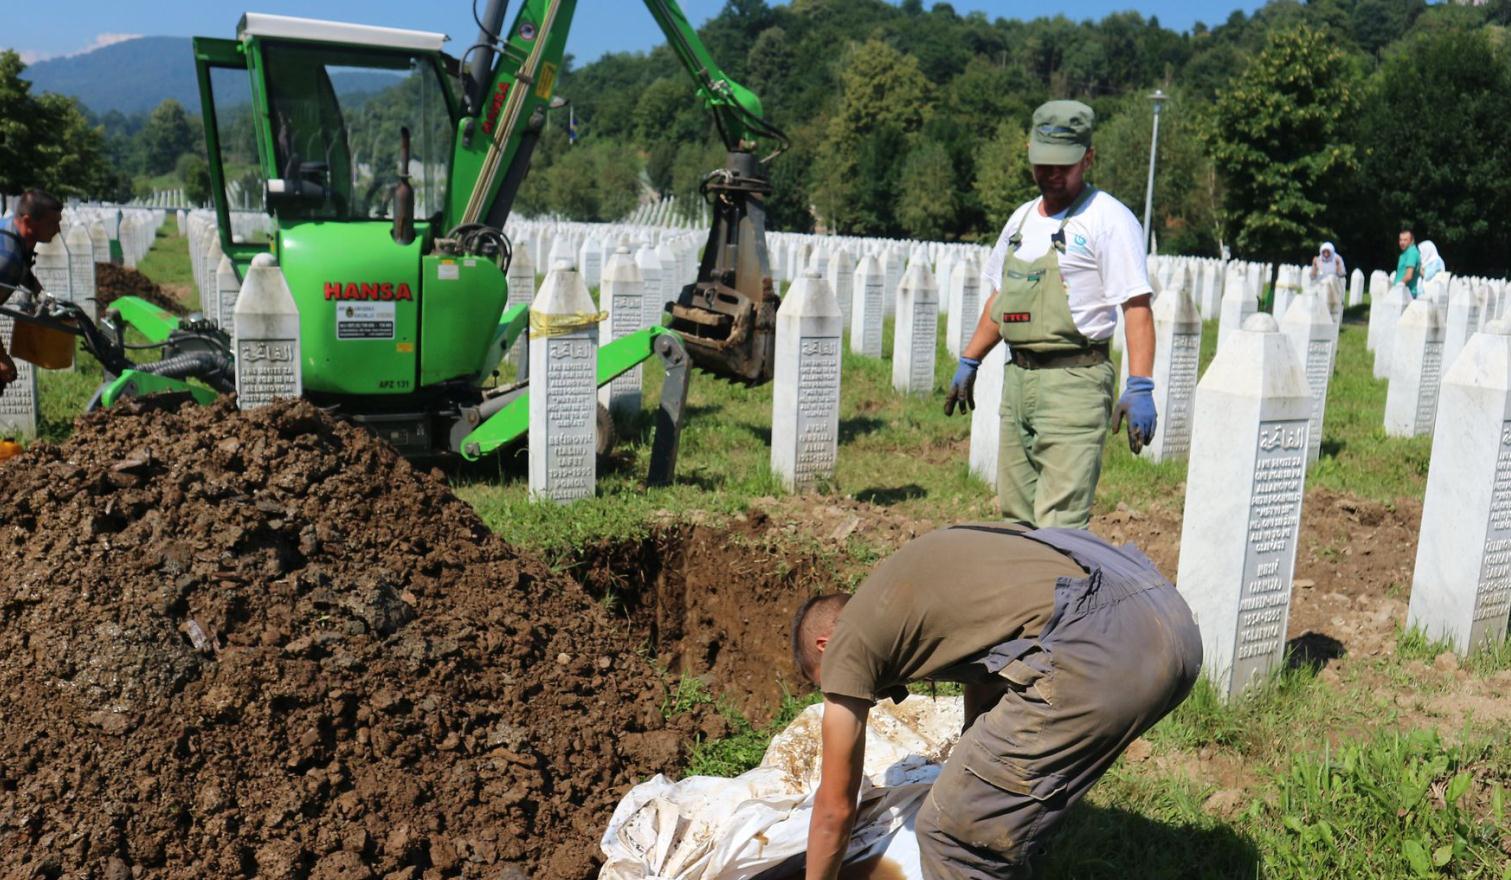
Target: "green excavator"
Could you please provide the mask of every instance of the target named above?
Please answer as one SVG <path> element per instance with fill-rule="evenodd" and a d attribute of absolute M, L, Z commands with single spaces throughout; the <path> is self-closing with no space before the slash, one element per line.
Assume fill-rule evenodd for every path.
<path fill-rule="evenodd" d="M 506 30 L 507 0 L 488 0 L 475 42 L 457 57 L 444 51 L 442 34 L 247 13 L 234 40 L 199 37 L 193 41 L 221 249 L 242 277 L 254 256 L 273 251 L 298 307 L 304 396 L 319 406 L 376 430 L 406 455 L 481 458 L 528 435 L 528 384 L 491 387 L 500 359 L 527 336 L 528 306 L 505 307 L 511 244 L 503 232 L 552 104 L 576 0 L 523 0 Z M 673 0 L 644 0 L 711 113 L 728 152 L 726 164 L 704 178 L 712 221 L 695 282 L 683 287 L 662 323 L 601 346 L 597 377 L 600 385 L 654 357 L 667 366 L 652 451 L 651 483 L 672 477 L 691 366 L 740 384 L 759 385 L 771 379 L 777 306 L 766 248 L 764 199 L 771 191 L 765 164 L 787 144 L 755 95 L 723 73 Z M 108 407 L 124 397 L 164 391 L 189 391 L 202 401 L 236 389 L 230 329 L 196 316 L 184 320 L 130 297 L 117 300 L 96 325 L 69 303 L 47 300 L 4 307 L 16 319 L 79 335 L 108 374 L 94 404 Z M 261 207 L 274 219 L 270 236 L 244 235 L 234 208 Z M 130 326 L 161 354 L 153 363 L 134 362 L 124 331 Z M 344 333 L 339 317 L 362 303 L 360 333 Z"/>

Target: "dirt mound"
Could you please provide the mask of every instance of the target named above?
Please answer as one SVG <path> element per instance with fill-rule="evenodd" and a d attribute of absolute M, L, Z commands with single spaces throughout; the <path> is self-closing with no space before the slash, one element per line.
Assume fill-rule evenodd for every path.
<path fill-rule="evenodd" d="M 416 470 L 373 437 L 301 402 L 242 414 L 226 401 L 205 409 L 154 397 L 82 419 L 66 445 L 38 445 L 0 469 L 0 715 L 0 876 L 188 877 L 588 877 L 596 867 L 596 839 L 626 785 L 675 766 L 696 719 L 686 715 L 666 730 L 660 676 L 638 652 L 642 640 L 575 585 L 499 542 L 438 476 Z"/>
<path fill-rule="evenodd" d="M 136 296 L 176 315 L 188 314 L 185 305 L 146 276 L 135 270 L 110 263 L 96 263 L 96 298 L 101 313 L 116 299 L 123 296 Z"/>

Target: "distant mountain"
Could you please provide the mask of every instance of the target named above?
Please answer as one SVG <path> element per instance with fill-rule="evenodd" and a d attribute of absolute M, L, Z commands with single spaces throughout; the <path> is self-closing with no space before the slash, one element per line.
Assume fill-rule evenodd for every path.
<path fill-rule="evenodd" d="M 167 97 L 176 99 L 193 112 L 198 106 L 198 92 L 191 40 L 185 37 L 143 37 L 113 44 L 84 54 L 41 61 L 29 66 L 22 75 L 33 83 L 33 93 L 52 92 L 75 97 L 96 114 L 104 114 L 114 110 L 127 114 L 150 110 Z"/>
<path fill-rule="evenodd" d="M 74 97 L 99 116 L 115 110 L 128 115 L 151 110 L 166 98 L 178 99 L 193 116 L 199 113 L 199 94 L 190 38 L 179 37 L 144 37 L 113 44 L 84 54 L 41 61 L 29 66 L 22 75 L 33 83 L 33 93 L 53 92 Z M 402 78 L 398 73 L 345 71 L 332 75 L 333 84 L 343 101 L 353 106 L 395 84 Z M 239 98 L 247 100 L 244 89 Z"/>

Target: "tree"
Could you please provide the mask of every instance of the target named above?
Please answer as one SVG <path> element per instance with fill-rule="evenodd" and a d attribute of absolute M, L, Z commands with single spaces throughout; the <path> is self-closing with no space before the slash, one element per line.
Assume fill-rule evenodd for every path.
<path fill-rule="evenodd" d="M 164 174 L 174 169 L 180 155 L 194 150 L 196 145 L 192 127 L 184 107 L 175 99 L 165 99 L 152 112 L 139 137 L 139 144 L 145 172 L 152 174 Z"/>
<path fill-rule="evenodd" d="M 957 214 L 953 165 L 948 152 L 942 144 L 932 141 L 922 141 L 908 154 L 901 171 L 898 217 L 906 233 L 914 238 L 936 240 L 944 238 Z"/>
<path fill-rule="evenodd" d="M 180 156 L 175 169 L 177 175 L 184 187 L 184 195 L 191 204 L 200 205 L 207 204 L 211 199 L 212 185 L 208 163 L 204 157 L 190 153 L 185 153 Z"/>
<path fill-rule="evenodd" d="M 0 192 L 15 193 L 34 185 L 37 165 L 32 149 L 37 135 L 39 121 L 36 112 L 36 103 L 30 93 L 30 83 L 20 77 L 25 68 L 17 52 L 10 50 L 0 51 Z"/>
<path fill-rule="evenodd" d="M 1433 238 L 1455 272 L 1498 274 L 1507 272 L 1511 235 L 1503 221 L 1511 204 L 1504 181 L 1511 180 L 1511 157 L 1505 147 L 1511 137 L 1511 56 L 1484 30 L 1433 32 L 1410 41 L 1388 54 L 1369 91 L 1359 125 L 1365 180 L 1370 181 L 1374 204 L 1362 204 L 1358 216 L 1376 220 L 1365 225 L 1370 239 L 1353 246 L 1390 259 L 1389 244 L 1401 223 L 1412 224 L 1420 238 Z"/>
<path fill-rule="evenodd" d="M 1357 75 L 1349 59 L 1330 36 L 1304 25 L 1270 35 L 1267 45 L 1214 104 L 1209 143 L 1214 162 L 1226 184 L 1225 211 L 1229 235 L 1240 254 L 1256 258 L 1295 261 L 1312 251 L 1319 240 L 1336 238 L 1337 225 L 1329 210 L 1351 185 L 1358 164 L 1349 129 L 1358 101 Z"/>
<path fill-rule="evenodd" d="M 1037 187 L 1033 181 L 1026 151 L 1028 138 L 1024 128 L 1010 121 L 999 124 L 994 135 L 983 147 L 978 159 L 974 190 L 984 212 L 989 232 L 1001 228 L 1017 207 L 1037 195 Z"/>
<path fill-rule="evenodd" d="M 899 231 L 895 208 L 897 197 L 897 156 L 905 154 L 908 136 L 920 129 L 927 118 L 931 89 L 916 60 L 880 40 L 872 39 L 850 48 L 841 69 L 839 105 L 830 119 L 813 190 L 822 217 L 837 231 L 859 234 L 891 234 Z"/>

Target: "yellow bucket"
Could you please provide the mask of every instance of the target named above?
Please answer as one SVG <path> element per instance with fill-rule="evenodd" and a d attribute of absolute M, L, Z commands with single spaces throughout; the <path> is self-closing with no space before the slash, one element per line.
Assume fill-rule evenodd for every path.
<path fill-rule="evenodd" d="M 45 369 L 66 369 L 74 364 L 75 344 L 73 334 L 32 323 L 18 320 L 14 326 L 10 354 Z"/>

